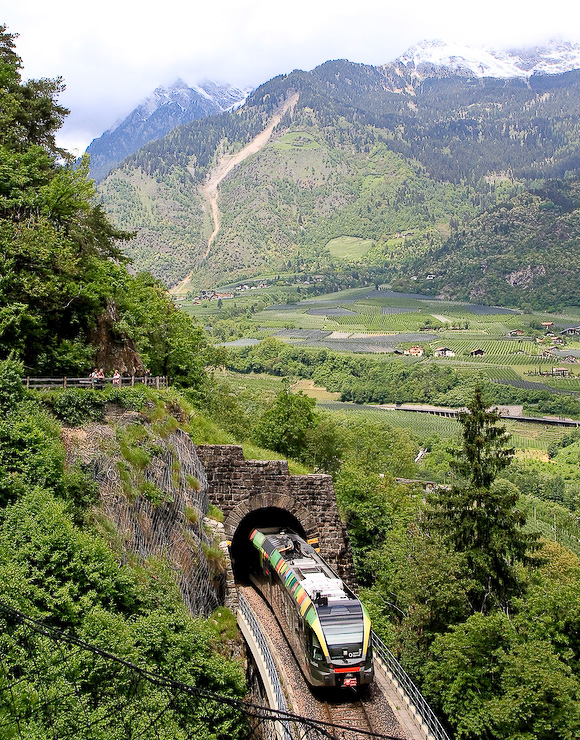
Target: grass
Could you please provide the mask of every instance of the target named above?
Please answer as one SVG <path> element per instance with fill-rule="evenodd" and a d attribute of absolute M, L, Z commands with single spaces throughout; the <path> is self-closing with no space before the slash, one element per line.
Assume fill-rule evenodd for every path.
<path fill-rule="evenodd" d="M 295 131 L 284 134 L 279 140 L 272 144 L 272 148 L 281 150 L 296 149 L 316 149 L 320 148 L 320 144 L 307 132 Z"/>
<path fill-rule="evenodd" d="M 309 468 L 299 462 L 286 458 L 282 455 L 271 450 L 259 447 L 249 442 L 244 442 L 242 445 L 243 455 L 246 460 L 287 460 L 291 475 L 305 475 L 311 472 Z"/>
<path fill-rule="evenodd" d="M 374 241 L 355 237 L 343 236 L 330 240 L 326 246 L 329 250 L 332 256 L 338 259 L 349 260 L 358 260 L 366 254 L 374 245 Z"/>
<path fill-rule="evenodd" d="M 299 392 L 301 391 L 306 395 L 319 401 L 336 401 L 340 398 L 340 393 L 331 393 L 325 388 L 316 386 L 312 380 L 302 379 L 295 383 L 292 387 L 292 392 Z"/>
<path fill-rule="evenodd" d="M 282 378 L 265 374 L 253 373 L 245 374 L 228 371 L 225 376 L 230 384 L 239 392 L 246 390 L 256 392 L 273 398 L 282 388 Z"/>

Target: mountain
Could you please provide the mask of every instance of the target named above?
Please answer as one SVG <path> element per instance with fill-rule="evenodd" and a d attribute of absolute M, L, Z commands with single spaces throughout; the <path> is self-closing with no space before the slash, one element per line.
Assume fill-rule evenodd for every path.
<path fill-rule="evenodd" d="M 91 156 L 91 177 L 99 182 L 118 164 L 125 158 L 149 142 L 161 138 L 176 126 L 230 109 L 242 103 L 247 93 L 228 85 L 222 85 L 209 81 L 203 83 L 199 86 L 190 87 L 179 78 L 173 85 L 159 87 L 122 121 L 93 141 L 86 150 Z"/>
<path fill-rule="evenodd" d="M 527 79 L 533 75 L 549 75 L 560 74 L 580 68 L 580 44 L 558 41 L 552 41 L 544 46 L 539 46 L 528 49 L 505 51 L 477 48 L 435 40 L 422 42 L 412 47 L 392 63 L 396 67 L 420 78 L 436 76 L 449 73 L 478 78 L 487 77 L 502 79 Z"/>
<path fill-rule="evenodd" d="M 272 79 L 253 92 L 241 108 L 182 125 L 129 157 L 102 182 L 99 190 L 104 207 L 118 225 L 138 232 L 129 249 L 136 267 L 150 270 L 172 287 L 181 282 L 179 292 L 245 279 L 263 272 L 310 270 L 354 275 L 369 269 L 384 279 L 404 278 L 400 269 L 422 259 L 426 271 L 438 249 L 475 219 L 543 180 L 568 179 L 580 172 L 580 70 L 507 78 L 481 77 L 444 70 L 422 78 L 401 63 L 379 68 L 337 59 L 308 72 L 298 70 Z M 356 256 L 345 257 L 341 245 L 346 238 L 356 245 Z M 538 53 L 530 51 L 525 57 L 529 72 L 540 63 Z M 556 268 L 544 259 L 549 280 L 556 279 Z M 516 280 L 509 289 L 516 297 L 521 289 Z M 459 241 L 454 259 L 461 260 Z"/>
<path fill-rule="evenodd" d="M 490 305 L 514 305 L 528 309 L 555 311 L 564 307 L 580 305 L 580 178 L 576 177 L 561 181 L 551 181 L 526 190 L 479 214 L 463 227 L 455 223 L 450 237 L 441 245 L 420 258 L 409 257 L 398 269 L 400 286 L 416 289 L 419 283 L 423 293 Z"/>

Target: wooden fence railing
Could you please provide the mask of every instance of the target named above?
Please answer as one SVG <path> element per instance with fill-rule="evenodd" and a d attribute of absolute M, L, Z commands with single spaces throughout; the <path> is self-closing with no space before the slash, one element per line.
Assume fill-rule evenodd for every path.
<path fill-rule="evenodd" d="M 92 390 L 102 390 L 105 386 L 120 387 L 133 387 L 141 384 L 159 389 L 168 387 L 169 383 L 167 376 L 136 376 L 124 376 L 115 381 L 112 377 L 101 379 L 96 381 L 88 377 L 76 378 L 62 377 L 58 378 L 50 377 L 25 377 L 22 381 L 26 388 L 33 389 L 40 389 L 61 388 L 65 389 L 74 387 Z"/>

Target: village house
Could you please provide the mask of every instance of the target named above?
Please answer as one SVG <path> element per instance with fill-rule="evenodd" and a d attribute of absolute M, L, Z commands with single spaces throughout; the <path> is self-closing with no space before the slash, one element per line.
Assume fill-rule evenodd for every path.
<path fill-rule="evenodd" d="M 434 350 L 434 356 L 437 357 L 455 357 L 456 353 L 451 349 L 447 347 L 441 347 Z"/>
<path fill-rule="evenodd" d="M 473 350 L 472 350 L 469 354 L 474 357 L 482 357 L 486 354 L 485 353 L 481 348 L 477 348 Z"/>
<path fill-rule="evenodd" d="M 419 346 L 413 346 L 409 348 L 404 350 L 404 355 L 409 356 L 420 357 L 424 354 L 424 350 L 423 347 Z"/>

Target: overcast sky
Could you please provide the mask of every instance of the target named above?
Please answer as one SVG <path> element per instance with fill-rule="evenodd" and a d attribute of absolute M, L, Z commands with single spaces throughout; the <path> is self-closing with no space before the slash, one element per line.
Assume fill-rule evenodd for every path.
<path fill-rule="evenodd" d="M 155 0 L 103 0 L 92 4 L 78 0 L 0 0 L 0 23 L 6 23 L 10 32 L 18 33 L 17 50 L 24 62 L 24 77 L 63 77 L 67 88 L 60 101 L 72 110 L 58 142 L 78 154 L 96 137 L 125 116 L 158 85 L 170 83 L 180 77 L 190 84 L 210 79 L 248 89 L 296 68 L 308 70 L 327 60 L 340 58 L 376 65 L 391 61 L 421 39 L 440 39 L 496 48 L 509 48 L 536 44 L 555 37 L 580 43 L 580 2 L 576 0 L 490 0 L 474 4 L 461 0 L 418 0 L 397 3 L 387 0 L 295 0 L 291 2 L 223 0 Z"/>

